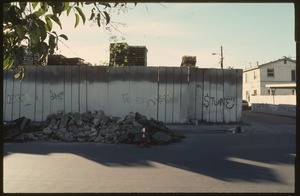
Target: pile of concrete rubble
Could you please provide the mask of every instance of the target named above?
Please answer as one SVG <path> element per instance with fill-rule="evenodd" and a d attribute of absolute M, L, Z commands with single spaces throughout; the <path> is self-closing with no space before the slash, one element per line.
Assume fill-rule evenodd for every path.
<path fill-rule="evenodd" d="M 152 119 L 149 120 L 144 116 L 138 113 L 130 113 L 123 118 L 113 117 L 108 116 L 102 111 L 92 111 L 94 112 L 78 113 L 67 113 L 61 112 L 48 116 L 43 126 L 39 131 L 29 132 L 24 135 L 24 140 L 47 140 L 56 141 L 79 142 L 91 142 L 114 143 L 133 143 L 137 144 L 140 143 L 142 136 L 142 130 L 144 127 L 146 131 L 144 136 L 148 144 L 167 144 L 173 142 L 177 142 L 181 141 L 184 135 L 175 132 L 166 127 L 162 122 Z"/>

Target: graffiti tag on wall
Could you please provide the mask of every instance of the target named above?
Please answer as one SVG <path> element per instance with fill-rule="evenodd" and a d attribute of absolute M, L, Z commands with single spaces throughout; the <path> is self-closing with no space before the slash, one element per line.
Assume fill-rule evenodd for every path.
<path fill-rule="evenodd" d="M 296 112 L 296 106 L 292 105 L 290 106 L 282 105 L 278 105 L 278 107 L 277 111 L 280 112 Z"/>
<path fill-rule="evenodd" d="M 131 103 L 133 102 L 138 104 L 142 104 L 147 103 L 148 108 L 151 104 L 155 106 L 158 102 L 159 103 L 170 101 L 172 100 L 172 98 L 171 96 L 167 94 L 163 95 L 159 95 L 158 97 L 151 98 L 135 97 L 133 98 L 129 96 L 129 93 L 123 93 L 122 95 L 122 99 L 124 103 Z"/>
<path fill-rule="evenodd" d="M 64 93 L 65 92 L 61 91 L 58 93 L 56 93 L 50 90 L 50 97 L 51 101 L 54 100 L 62 101 L 64 98 Z"/>
<path fill-rule="evenodd" d="M 219 106 L 217 105 L 221 106 L 223 105 L 224 107 L 228 109 L 232 109 L 235 105 L 236 99 L 235 97 L 225 98 L 224 97 L 222 98 L 217 99 L 214 97 L 210 96 L 207 94 L 203 99 L 203 106 L 207 108 L 211 106 Z"/>
<path fill-rule="evenodd" d="M 26 101 L 30 101 L 30 98 L 28 93 L 24 93 L 20 94 L 17 94 L 7 95 L 7 104 L 9 104 L 20 103 Z"/>

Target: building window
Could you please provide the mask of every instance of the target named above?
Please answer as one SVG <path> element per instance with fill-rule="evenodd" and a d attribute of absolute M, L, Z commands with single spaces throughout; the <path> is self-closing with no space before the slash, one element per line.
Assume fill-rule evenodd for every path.
<path fill-rule="evenodd" d="M 245 83 L 247 83 L 247 73 L 245 73 Z"/>
<path fill-rule="evenodd" d="M 291 81 L 296 81 L 296 70 L 291 70 Z"/>
<path fill-rule="evenodd" d="M 292 95 L 295 95 L 295 90 L 292 90 Z"/>
<path fill-rule="evenodd" d="M 254 96 L 257 95 L 257 90 L 254 90 L 253 93 Z"/>
<path fill-rule="evenodd" d="M 284 64 L 288 63 L 287 62 L 286 58 L 285 60 L 284 58 Z"/>
<path fill-rule="evenodd" d="M 254 76 L 254 81 L 256 78 L 256 74 L 254 70 L 253 74 L 254 72 L 253 78 Z"/>
<path fill-rule="evenodd" d="M 271 95 L 271 91 L 272 90 L 268 89 L 268 95 Z"/>
<path fill-rule="evenodd" d="M 267 77 L 274 77 L 274 69 L 267 69 Z"/>

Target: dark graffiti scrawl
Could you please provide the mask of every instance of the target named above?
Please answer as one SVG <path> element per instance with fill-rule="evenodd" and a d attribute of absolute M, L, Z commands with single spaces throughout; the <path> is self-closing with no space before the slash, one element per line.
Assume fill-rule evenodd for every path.
<path fill-rule="evenodd" d="M 25 101 L 29 101 L 30 99 L 28 94 L 26 93 L 22 93 L 24 94 L 17 94 L 7 95 L 7 104 L 20 103 Z"/>
<path fill-rule="evenodd" d="M 214 97 L 210 96 L 207 94 L 203 99 L 203 106 L 207 108 L 211 106 L 222 106 L 222 105 L 228 109 L 232 109 L 235 105 L 236 99 L 235 97 L 225 98 L 221 98 L 217 99 Z"/>
<path fill-rule="evenodd" d="M 50 99 L 53 100 L 57 100 L 62 101 L 64 98 L 64 93 L 65 92 L 61 91 L 58 93 L 56 93 L 50 90 Z"/>

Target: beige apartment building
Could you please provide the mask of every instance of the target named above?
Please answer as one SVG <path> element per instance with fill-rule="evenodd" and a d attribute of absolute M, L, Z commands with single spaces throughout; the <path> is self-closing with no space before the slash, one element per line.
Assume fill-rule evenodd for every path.
<path fill-rule="evenodd" d="M 296 61 L 289 58 L 284 58 L 273 61 L 250 68 L 243 70 L 243 99 L 248 101 L 250 104 L 255 103 L 267 103 L 268 96 L 273 99 L 269 100 L 275 100 L 274 97 L 280 98 L 280 104 L 293 104 L 296 99 Z"/>

